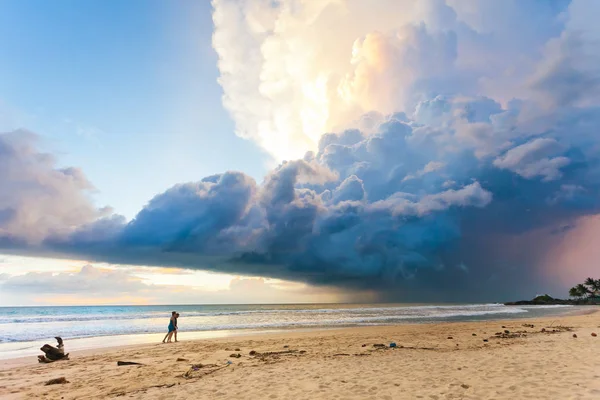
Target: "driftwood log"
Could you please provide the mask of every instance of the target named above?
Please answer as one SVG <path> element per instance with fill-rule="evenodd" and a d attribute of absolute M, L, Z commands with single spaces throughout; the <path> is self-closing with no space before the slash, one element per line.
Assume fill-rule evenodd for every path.
<path fill-rule="evenodd" d="M 45 354 L 38 356 L 38 361 L 41 363 L 47 363 L 62 360 L 68 359 L 68 352 L 66 355 L 64 352 L 64 345 L 63 341 L 61 337 L 55 337 L 58 343 L 57 347 L 52 346 L 48 344 L 46 344 L 39 349 Z"/>
<path fill-rule="evenodd" d="M 38 362 L 43 363 L 52 363 L 58 361 L 69 360 L 69 352 L 62 357 L 62 358 L 55 360 L 48 359 L 47 357 L 43 356 L 42 355 L 38 356 Z"/>
<path fill-rule="evenodd" d="M 119 366 L 134 365 L 143 365 L 143 364 L 135 362 L 121 361 L 117 361 L 117 365 Z"/>

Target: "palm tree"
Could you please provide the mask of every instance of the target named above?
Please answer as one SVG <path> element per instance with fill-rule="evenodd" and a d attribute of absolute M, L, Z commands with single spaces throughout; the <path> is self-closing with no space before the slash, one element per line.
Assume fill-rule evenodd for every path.
<path fill-rule="evenodd" d="M 597 293 L 600 292 L 600 279 L 594 280 L 593 278 L 589 277 L 585 280 L 584 285 L 587 286 L 590 293 L 595 296 L 599 294 Z"/>
<path fill-rule="evenodd" d="M 596 282 L 593 278 L 589 277 L 584 281 L 584 285 L 588 286 L 591 289 L 595 286 Z"/>
<path fill-rule="evenodd" d="M 584 298 L 589 296 L 590 294 L 590 290 L 583 284 L 578 284 L 576 287 L 576 289 L 578 293 L 580 298 Z"/>
<path fill-rule="evenodd" d="M 571 297 L 578 298 L 579 296 L 579 292 L 577 288 L 578 287 L 571 287 L 569 291 L 569 296 Z"/>

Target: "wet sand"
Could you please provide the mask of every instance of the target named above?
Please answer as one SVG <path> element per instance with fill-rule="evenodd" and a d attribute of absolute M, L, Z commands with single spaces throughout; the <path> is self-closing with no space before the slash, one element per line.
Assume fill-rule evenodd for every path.
<path fill-rule="evenodd" d="M 125 346 L 120 348 L 88 350 L 71 354 L 71 360 L 39 365 L 34 358 L 5 360 L 0 375 L 0 395 L 4 398 L 93 399 L 97 398 L 194 399 L 416 399 L 600 399 L 600 337 L 591 334 L 600 334 L 600 312 L 590 312 L 584 315 L 534 319 L 365 327 L 318 331 L 265 334 L 206 340 L 186 341 L 182 331 L 179 343 Z M 46 386 L 45 381 L 64 376 L 69 383 Z M 144 365 L 118 366 L 116 361 L 133 361 Z M 396 348 L 388 347 L 394 341 Z"/>

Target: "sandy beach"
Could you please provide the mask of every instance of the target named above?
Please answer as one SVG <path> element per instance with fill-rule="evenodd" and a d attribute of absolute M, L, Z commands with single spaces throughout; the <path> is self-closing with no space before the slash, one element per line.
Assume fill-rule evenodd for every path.
<path fill-rule="evenodd" d="M 600 312 L 591 311 L 586 314 L 553 318 L 369 327 L 256 335 L 233 338 L 187 341 L 182 331 L 180 343 L 140 345 L 73 353 L 70 360 L 39 365 L 34 358 L 3 361 L 0 377 L 0 397 L 5 398 L 91 399 L 99 398 L 188 399 L 192 398 L 281 399 L 599 399 L 600 395 L 600 338 L 591 334 L 600 334 Z M 66 384 L 44 385 L 48 380 L 65 377 Z M 138 362 L 144 365 L 117 366 L 118 361 Z M 388 346 L 393 342 L 397 344 L 396 349 Z M 384 349 L 373 345 L 384 344 Z"/>

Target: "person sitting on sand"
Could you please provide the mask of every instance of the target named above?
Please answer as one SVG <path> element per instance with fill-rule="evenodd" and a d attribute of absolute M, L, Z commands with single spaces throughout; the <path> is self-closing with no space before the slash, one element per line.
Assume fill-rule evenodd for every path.
<path fill-rule="evenodd" d="M 38 358 L 39 362 L 51 362 L 56 361 L 62 359 L 68 359 L 68 354 L 64 354 L 64 346 L 63 341 L 61 337 L 55 337 L 58 343 L 57 347 L 46 344 L 39 349 L 45 353 L 45 355 L 39 355 Z"/>
<path fill-rule="evenodd" d="M 176 318 L 177 312 L 173 310 L 170 320 L 168 328 L 168 332 L 165 336 L 162 342 L 165 343 L 165 341 L 170 344 L 173 333 L 176 329 Z"/>

